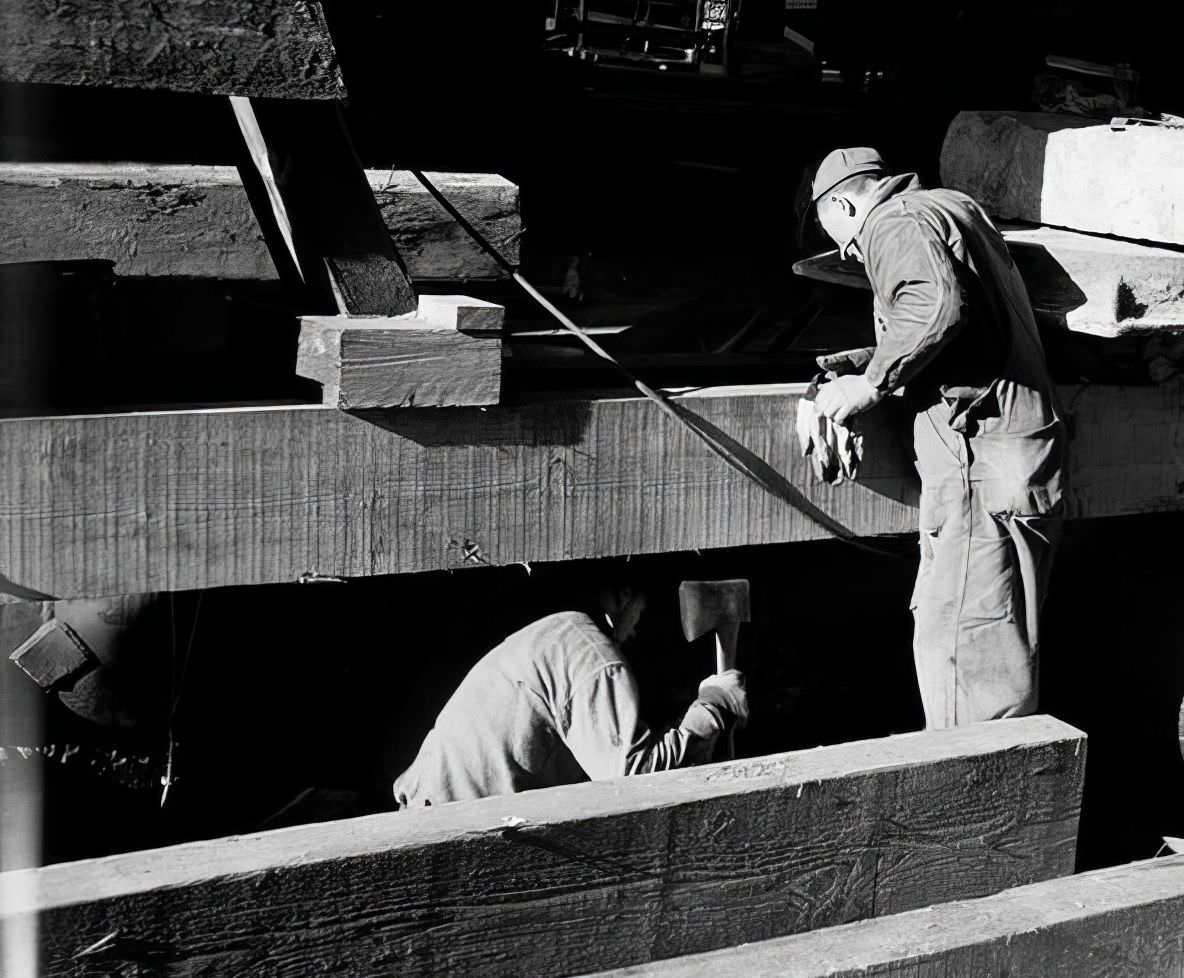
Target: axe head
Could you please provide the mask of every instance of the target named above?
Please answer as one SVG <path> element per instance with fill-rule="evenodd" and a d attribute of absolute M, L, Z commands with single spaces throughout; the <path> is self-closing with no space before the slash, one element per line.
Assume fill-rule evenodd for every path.
<path fill-rule="evenodd" d="M 720 581 L 683 581 L 679 587 L 680 614 L 684 636 L 689 643 L 711 631 L 725 630 L 742 622 L 750 621 L 750 605 L 749 582 L 746 578 Z"/>

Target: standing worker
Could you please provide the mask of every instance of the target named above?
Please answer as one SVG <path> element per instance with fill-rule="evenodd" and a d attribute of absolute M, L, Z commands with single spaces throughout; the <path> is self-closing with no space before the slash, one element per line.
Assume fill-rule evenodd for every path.
<path fill-rule="evenodd" d="M 660 735 L 640 720 L 638 686 L 620 647 L 631 638 L 646 604 L 642 591 L 618 584 L 596 589 L 590 613 L 567 611 L 547 616 L 512 634 L 473 667 L 440 713 L 413 763 L 393 784 L 394 799 L 400 808 L 425 806 L 583 781 L 650 773 L 709 761 L 718 736 L 747 719 L 748 710 L 742 675 L 736 669 L 706 678 L 680 724 Z"/>
<path fill-rule="evenodd" d="M 900 389 L 916 407 L 914 449 L 921 480 L 920 527 L 921 561 L 913 596 L 915 665 L 928 729 L 1034 713 L 1038 695 L 1038 624 L 1063 510 L 1065 433 L 1027 292 L 1004 242 L 979 205 L 961 192 L 923 189 L 915 173 L 887 177 L 884 162 L 873 148 L 833 150 L 821 163 L 810 189 L 819 222 L 844 257 L 863 262 L 872 287 L 877 345 L 864 371 L 837 377 L 820 388 L 815 411 L 840 425 Z"/>

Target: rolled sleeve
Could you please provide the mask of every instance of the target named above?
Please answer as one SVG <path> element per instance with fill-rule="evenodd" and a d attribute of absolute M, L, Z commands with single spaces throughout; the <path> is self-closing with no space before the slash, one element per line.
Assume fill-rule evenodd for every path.
<path fill-rule="evenodd" d="M 948 248 L 936 229 L 906 211 L 885 216 L 876 222 L 863 246 L 868 257 L 867 271 L 875 296 L 878 346 L 865 373 L 868 381 L 876 388 L 887 393 L 907 384 L 928 364 L 959 330 L 963 323 L 964 296 Z"/>

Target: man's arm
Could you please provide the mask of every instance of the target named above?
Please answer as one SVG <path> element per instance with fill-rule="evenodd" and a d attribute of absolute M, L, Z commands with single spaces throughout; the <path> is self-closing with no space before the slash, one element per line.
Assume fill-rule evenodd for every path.
<path fill-rule="evenodd" d="M 738 702 L 743 698 L 742 679 L 718 677 L 722 685 L 737 687 L 730 700 L 700 691 L 700 697 L 692 704 L 680 725 L 659 736 L 640 719 L 638 690 L 632 673 L 624 663 L 610 663 L 599 669 L 573 692 L 567 729 L 561 732 L 568 747 L 589 778 L 595 780 L 667 770 L 703 762 L 708 759 L 717 737 L 726 730 L 735 713 L 741 712 Z"/>
<path fill-rule="evenodd" d="M 956 334 L 963 324 L 964 298 L 946 243 L 937 231 L 916 214 L 893 213 L 877 221 L 866 244 L 867 270 L 876 298 L 878 346 L 864 375 L 869 384 L 884 395 L 910 382 Z"/>

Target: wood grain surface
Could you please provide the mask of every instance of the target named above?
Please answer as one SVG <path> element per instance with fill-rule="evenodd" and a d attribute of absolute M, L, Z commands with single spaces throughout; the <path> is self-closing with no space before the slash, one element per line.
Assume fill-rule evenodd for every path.
<path fill-rule="evenodd" d="M 814 521 L 732 469 L 645 399 L 625 398 L 478 408 L 413 409 L 346 414 L 318 407 L 256 408 L 0 420 L 0 571 L 13 583 L 59 599 L 293 580 L 306 573 L 352 576 L 820 539 L 828 535 Z M 899 416 L 869 417 L 860 481 L 833 487 L 815 482 L 795 442 L 793 426 L 801 385 L 703 389 L 678 399 L 696 418 L 733 437 L 788 484 L 787 490 L 861 537 L 915 532 L 917 487 Z M 1184 391 L 1171 388 L 1098 386 L 1060 391 L 1072 421 L 1069 516 L 1087 518 L 1184 509 Z"/>
<path fill-rule="evenodd" d="M 61 865 L 0 875 L 7 926 L 37 917 L 45 978 L 108 972 L 124 975 L 408 975 L 557 976 L 646 962 L 982 895 L 1072 871 L 1085 755 L 1083 734 L 1049 717 L 1031 717 L 936 732 L 906 735 L 619 780 L 578 785 Z M 77 956 L 110 934 L 104 953 Z"/>
<path fill-rule="evenodd" d="M 113 259 L 118 276 L 276 279 L 276 270 L 236 168 L 223 166 L 152 165 L 131 163 L 95 164 L 0 163 L 0 262 L 49 261 L 97 258 Z M 461 281 L 505 278 L 503 270 L 489 258 L 406 171 L 369 170 L 366 175 L 386 224 L 414 281 Z M 433 173 L 427 174 L 472 223 L 514 263 L 518 262 L 521 226 L 518 187 L 503 178 L 492 174 Z"/>
<path fill-rule="evenodd" d="M 73 0 L 69 3 L 6 3 L 0 6 L 0 81 L 117 87 L 299 99 L 341 99 L 346 95 L 321 3 L 259 0 L 246 4 L 224 0 Z"/>
<path fill-rule="evenodd" d="M 1173 856 L 1037 883 L 976 900 L 954 902 L 887 917 L 754 944 L 601 973 L 601 978 L 716 978 L 723 975 L 742 975 L 746 978 L 867 978 L 890 975 L 895 978 L 976 978 L 1001 975 L 1010 978 L 1174 978 L 1184 972 L 1184 856 Z"/>
<path fill-rule="evenodd" d="M 499 403 L 501 388 L 501 342 L 497 336 L 477 337 L 460 332 L 455 325 L 458 309 L 452 308 L 453 326 L 437 325 L 418 319 L 330 317 L 304 317 L 301 323 L 296 369 L 297 374 L 322 384 L 324 404 L 345 409 L 412 407 L 489 406 Z"/>

